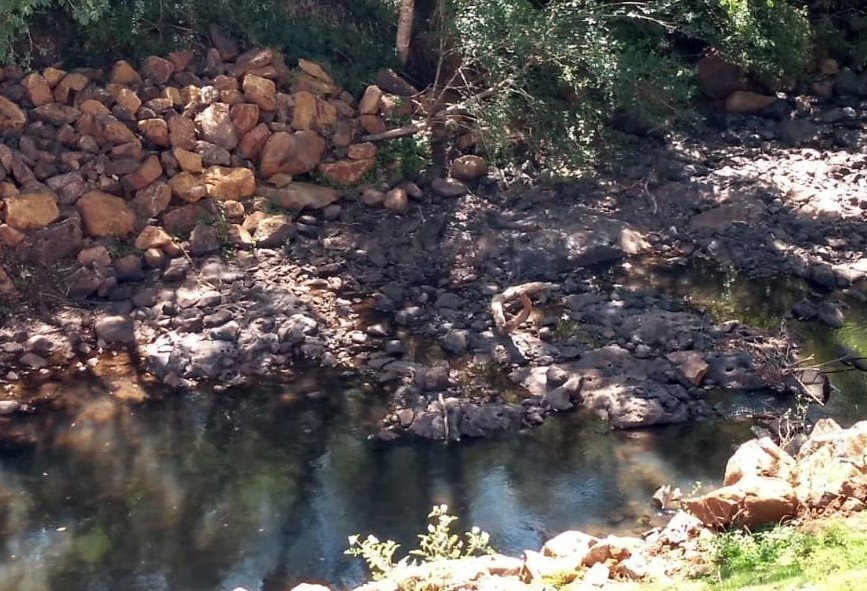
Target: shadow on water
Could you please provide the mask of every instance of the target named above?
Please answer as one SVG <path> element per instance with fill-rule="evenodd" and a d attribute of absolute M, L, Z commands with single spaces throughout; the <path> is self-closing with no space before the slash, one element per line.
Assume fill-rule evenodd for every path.
<path fill-rule="evenodd" d="M 427 442 L 383 445 L 367 438 L 384 408 L 356 383 L 317 375 L 299 383 L 220 395 L 205 392 L 129 408 L 106 396 L 85 393 L 75 412 L 30 417 L 32 431 L 41 433 L 37 447 L 0 457 L 0 591 L 229 590 L 237 586 L 264 591 L 279 591 L 304 579 L 346 587 L 364 580 L 363 564 L 343 555 L 350 534 L 371 532 L 413 548 L 431 505 L 446 502 L 466 527 L 473 523 L 490 532 L 494 546 L 508 554 L 535 548 L 558 531 L 576 527 L 592 533 L 644 531 L 660 518 L 648 502 L 655 488 L 670 482 L 689 492 L 694 483 L 717 484 L 734 447 L 751 436 L 749 420 L 691 424 L 637 432 L 616 433 L 591 416 L 566 415 L 518 436 L 446 446 Z M 804 338 L 806 351 L 818 361 L 834 358 L 838 341 L 862 347 L 867 318 L 863 304 L 850 302 L 847 325 L 838 331 L 787 319 L 788 309 L 800 298 L 813 295 L 802 282 L 744 280 L 731 271 L 692 263 L 665 269 L 630 268 L 611 271 L 610 279 L 625 289 L 661 291 L 686 298 L 719 321 L 735 318 L 773 331 L 786 324 Z M 864 373 L 835 373 L 833 382 L 841 391 L 822 412 L 851 423 L 859 417 L 865 389 Z M 774 404 L 751 395 L 750 404 Z M 742 403 L 729 396 L 733 408 Z"/>
<path fill-rule="evenodd" d="M 276 591 L 301 580 L 320 580 L 347 587 L 365 577 L 361 562 L 343 555 L 348 534 L 371 531 L 412 548 L 431 505 L 445 502 L 465 520 L 489 531 L 497 548 L 510 553 L 537 547 L 549 536 L 564 529 L 643 531 L 656 516 L 648 501 L 656 487 L 670 481 L 688 488 L 694 480 L 711 481 L 718 478 L 733 446 L 748 436 L 743 425 L 710 425 L 626 434 L 615 433 L 594 419 L 573 415 L 517 437 L 449 446 L 421 442 L 384 446 L 367 438 L 372 419 L 369 398 L 347 384 L 314 399 L 293 396 L 290 387 L 226 396 L 199 394 L 135 408 L 117 406 L 102 398 L 44 438 L 38 447 L 0 460 L 2 547 L 0 590 L 212 590 L 239 587 Z"/>

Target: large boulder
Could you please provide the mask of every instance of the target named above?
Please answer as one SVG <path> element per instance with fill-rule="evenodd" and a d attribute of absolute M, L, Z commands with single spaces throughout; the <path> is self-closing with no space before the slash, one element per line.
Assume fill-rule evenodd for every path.
<path fill-rule="evenodd" d="M 844 430 L 830 420 L 824 420 L 819 422 L 796 456 L 797 468 L 794 480 L 797 497 L 803 503 L 812 508 L 822 508 L 850 497 L 863 499 L 867 498 L 867 421 L 860 422 L 848 429 Z"/>
<path fill-rule="evenodd" d="M 326 147 L 325 139 L 313 131 L 299 131 L 294 133 L 280 132 L 275 133 L 269 137 L 261 150 L 259 172 L 263 178 L 269 178 L 278 173 L 293 175 L 303 174 L 315 169 L 321 160 Z"/>
<path fill-rule="evenodd" d="M 90 236 L 99 237 L 117 237 L 129 235 L 135 231 L 136 216 L 123 199 L 110 194 L 98 191 L 90 191 L 81 197 L 76 205 L 81 215 L 84 227 Z"/>
<path fill-rule="evenodd" d="M 735 484 L 719 488 L 700 497 L 684 500 L 684 507 L 708 527 L 725 528 L 733 525 L 753 529 L 762 525 L 776 523 L 796 515 L 800 506 L 794 488 L 790 482 L 779 478 L 756 476 L 749 476 L 738 480 Z"/>
<path fill-rule="evenodd" d="M 725 473 L 724 486 L 732 485 L 745 478 L 756 476 L 774 477 L 789 481 L 795 468 L 795 460 L 768 437 L 763 438 L 751 440 L 741 445 L 727 462 Z"/>

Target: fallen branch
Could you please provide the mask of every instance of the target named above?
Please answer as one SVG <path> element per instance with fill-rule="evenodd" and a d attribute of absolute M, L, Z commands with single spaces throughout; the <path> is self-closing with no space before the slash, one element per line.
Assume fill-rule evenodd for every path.
<path fill-rule="evenodd" d="M 492 315 L 496 329 L 502 334 L 508 334 L 516 328 L 529 317 L 533 309 L 529 296 L 538 293 L 558 288 L 557 284 L 541 282 L 531 282 L 506 289 L 500 294 L 493 296 L 490 306 Z M 516 316 L 509 320 L 506 319 L 505 304 L 516 299 L 520 299 L 523 308 Z"/>

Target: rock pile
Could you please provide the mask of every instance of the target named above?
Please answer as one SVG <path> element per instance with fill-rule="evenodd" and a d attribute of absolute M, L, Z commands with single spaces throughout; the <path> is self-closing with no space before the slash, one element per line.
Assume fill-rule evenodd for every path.
<path fill-rule="evenodd" d="M 26 74 L 15 66 L 0 70 L 0 192 L 0 249 L 28 264 L 50 265 L 62 259 L 77 258 L 67 290 L 70 297 L 109 296 L 124 282 L 140 279 L 143 268 L 162 269 L 185 254 L 206 255 L 226 246 L 242 249 L 279 246 L 295 232 L 292 215 L 300 210 L 330 208 L 330 216 L 337 213 L 342 192 L 332 187 L 357 183 L 376 166 L 376 145 L 360 140 L 361 135 L 386 131 L 385 117 L 413 108 L 409 102 L 371 85 L 359 102 L 339 87 L 321 65 L 302 59 L 294 70 L 271 48 L 254 48 L 241 53 L 236 44 L 214 32 L 214 46 L 201 58 L 187 51 L 146 58 L 138 69 L 121 60 L 107 72 L 89 68 L 66 71 L 52 67 Z M 0 286 L 7 293 L 16 289 L 8 271 L 0 268 Z"/>
<path fill-rule="evenodd" d="M 728 462 L 723 487 L 696 498 L 685 500 L 685 506 L 705 524 L 714 527 L 742 526 L 749 529 L 801 515 L 821 515 L 841 512 L 846 513 L 863 510 L 867 501 L 867 422 L 861 421 L 845 431 L 833 419 L 821 419 L 794 457 L 767 438 L 749 441 L 741 446 Z"/>

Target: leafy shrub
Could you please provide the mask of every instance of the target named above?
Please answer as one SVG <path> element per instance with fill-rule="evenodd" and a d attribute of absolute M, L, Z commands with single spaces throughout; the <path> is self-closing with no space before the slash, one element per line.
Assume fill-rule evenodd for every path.
<path fill-rule="evenodd" d="M 392 540 L 381 541 L 371 534 L 362 540 L 357 534 L 349 537 L 350 548 L 346 550 L 345 554 L 364 558 L 374 578 L 378 580 L 383 578 L 396 567 L 415 564 L 409 556 L 413 556 L 424 562 L 429 562 L 442 559 L 455 559 L 477 555 L 490 554 L 494 552 L 489 543 L 489 535 L 475 527 L 461 536 L 452 532 L 452 527 L 457 517 L 448 514 L 448 507 L 444 504 L 433 507 L 428 516 L 430 521 L 426 532 L 418 535 L 419 546 L 395 564 L 394 555 L 400 546 Z"/>

